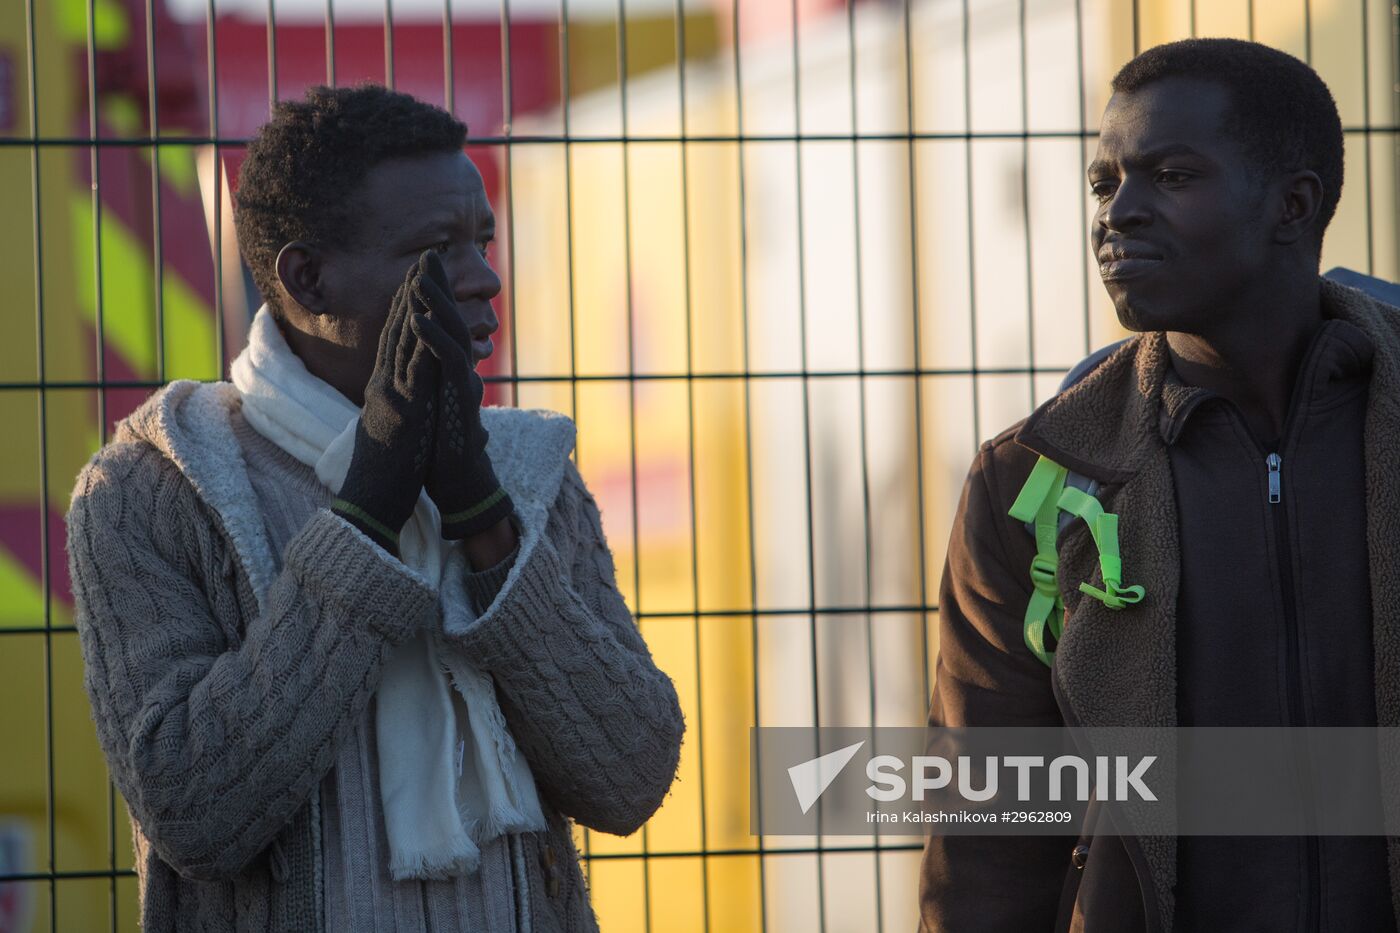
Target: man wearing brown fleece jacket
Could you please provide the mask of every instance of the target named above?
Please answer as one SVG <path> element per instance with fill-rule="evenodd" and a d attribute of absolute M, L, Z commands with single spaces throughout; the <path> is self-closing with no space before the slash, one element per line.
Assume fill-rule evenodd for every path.
<path fill-rule="evenodd" d="M 1303 63 L 1268 47 L 1232 40 L 1192 40 L 1149 49 L 1116 76 L 1087 180 L 1098 205 L 1091 236 L 1101 275 L 1124 326 L 1136 333 L 1080 381 L 980 447 L 956 514 L 940 596 L 940 647 L 929 721 L 932 726 L 1400 726 L 1400 397 L 1400 310 L 1318 276 L 1321 239 L 1341 195 L 1343 137 L 1335 105 L 1321 79 Z M 1081 837 L 929 837 L 920 883 L 921 931 L 1393 931 L 1400 900 L 1400 840 L 1383 836 L 1193 837 L 1111 835 L 1110 813 L 1092 803 Z M 1064 598 L 1063 631 L 1048 666 L 1032 652 L 1023 633 L 1035 543 L 1008 511 L 1040 454 L 1098 483 L 1103 509 L 1118 514 L 1123 583 L 1143 586 L 1145 599 L 1114 609 L 1078 587 L 1105 588 L 1098 552 L 1085 523 L 1075 520 L 1059 533 L 1057 581 Z"/>
<path fill-rule="evenodd" d="M 68 547 L 85 678 L 101 748 L 132 816 L 145 931 L 597 931 L 572 838 L 572 822 L 621 836 L 636 831 L 660 805 L 674 778 L 685 724 L 674 687 L 652 658 L 618 589 L 597 505 L 572 461 L 574 423 L 557 413 L 483 407 L 474 361 L 490 354 L 498 280 L 486 259 L 493 221 L 480 176 L 461 150 L 466 128 L 447 113 L 382 88 L 311 89 L 305 101 L 283 103 L 249 149 L 236 206 L 241 248 L 265 297 L 231 383 L 172 382 L 125 419 L 78 476 L 68 517 Z M 426 774 L 449 792 L 445 814 L 405 791 Z M 383 755 L 419 735 L 434 741 L 420 766 Z M 385 711 L 391 685 L 396 697 L 433 696 L 443 704 Z M 279 405 L 308 418 L 275 418 Z"/>

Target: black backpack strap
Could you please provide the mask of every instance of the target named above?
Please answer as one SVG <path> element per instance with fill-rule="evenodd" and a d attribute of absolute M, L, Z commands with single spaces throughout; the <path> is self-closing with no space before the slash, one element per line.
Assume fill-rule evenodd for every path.
<path fill-rule="evenodd" d="M 1400 285 L 1342 267 L 1336 267 L 1325 273 L 1324 277 L 1343 285 L 1358 289 L 1373 298 L 1390 305 L 1400 307 Z"/>
<path fill-rule="evenodd" d="M 1083 379 L 1104 360 L 1125 343 L 1132 338 L 1127 337 L 1095 350 L 1070 369 L 1060 384 L 1057 392 L 1063 392 Z"/>
<path fill-rule="evenodd" d="M 1132 338 L 1127 337 L 1097 349 L 1084 358 L 1069 370 L 1057 389 L 1057 394 L 1065 391 L 1083 379 L 1116 350 Z M 1096 498 L 1101 486 L 1097 481 L 1070 469 L 1065 480 L 1065 485 L 1079 489 Z M 1059 532 L 1063 533 L 1064 529 L 1074 520 L 1074 516 L 1067 511 L 1059 515 Z M 1034 538 L 1035 532 L 1034 523 L 1029 521 L 1024 523 L 1027 533 Z"/>

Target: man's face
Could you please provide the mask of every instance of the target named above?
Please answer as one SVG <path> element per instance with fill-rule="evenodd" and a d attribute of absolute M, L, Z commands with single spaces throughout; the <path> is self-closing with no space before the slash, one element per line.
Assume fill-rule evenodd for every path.
<path fill-rule="evenodd" d="M 449 276 L 457 308 L 471 334 L 478 361 L 494 352 L 489 336 L 500 324 L 489 302 L 500 292 L 501 281 L 487 260 L 487 248 L 494 238 L 495 222 L 480 173 L 463 152 L 390 159 L 375 166 L 349 200 L 355 229 L 346 232 L 347 247 L 322 249 L 321 279 L 335 334 L 324 335 L 351 352 L 356 372 L 345 381 L 362 386 L 372 375 L 380 334 L 396 291 L 424 249 L 437 249 Z"/>
<path fill-rule="evenodd" d="M 1105 109 L 1096 156 L 1088 171 L 1089 186 L 1099 203 L 1092 227 L 1092 245 L 1102 279 L 1124 327 L 1136 331 L 1168 330 L 1200 333 L 1267 274 L 1272 233 L 1265 208 L 1266 183 L 1227 130 L 1229 94 L 1219 83 L 1187 78 L 1168 78 L 1131 93 L 1115 93 Z"/>

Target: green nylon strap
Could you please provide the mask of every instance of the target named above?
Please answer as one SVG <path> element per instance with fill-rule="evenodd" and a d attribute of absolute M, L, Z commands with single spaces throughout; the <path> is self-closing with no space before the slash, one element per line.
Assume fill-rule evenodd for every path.
<path fill-rule="evenodd" d="M 1084 520 L 1088 526 L 1099 551 L 1100 565 L 1105 584 L 1104 590 L 1098 590 L 1085 581 L 1078 586 L 1081 591 L 1098 599 L 1111 609 L 1121 609 L 1126 605 L 1138 603 L 1145 596 L 1145 589 L 1139 585 L 1127 587 L 1121 585 L 1122 568 L 1118 537 L 1118 515 L 1104 511 L 1099 501 L 1081 490 L 1071 487 L 1064 490 L 1060 498 L 1061 507 Z"/>
<path fill-rule="evenodd" d="M 1068 471 L 1063 467 L 1042 456 L 1038 460 L 1008 513 L 1020 521 L 1034 521 L 1036 553 L 1029 570 L 1034 589 L 1024 617 L 1024 640 L 1028 648 L 1048 667 L 1054 653 L 1046 648 L 1046 627 L 1057 640 L 1062 630 L 1063 604 L 1056 577 L 1058 562 L 1056 539 L 1058 523 L 1058 502 L 1062 494 Z"/>
<path fill-rule="evenodd" d="M 1065 510 L 1085 521 L 1098 550 L 1105 584 L 1102 591 L 1085 582 L 1080 584 L 1079 590 L 1102 601 L 1108 608 L 1119 609 L 1142 600 L 1146 592 L 1142 586 L 1123 587 L 1121 583 L 1122 566 L 1118 538 L 1118 515 L 1104 511 L 1099 500 L 1081 490 L 1065 485 L 1068 469 L 1041 455 L 1007 514 L 1021 521 L 1034 523 L 1036 553 L 1029 571 L 1034 589 L 1024 617 L 1024 639 L 1028 648 L 1048 667 L 1052 662 L 1054 651 L 1046 648 L 1046 628 L 1058 641 L 1063 629 L 1063 597 L 1057 581 L 1058 559 L 1056 544 L 1060 509 Z"/>
<path fill-rule="evenodd" d="M 1033 521 L 1041 510 L 1043 504 L 1048 497 L 1053 501 L 1059 496 L 1051 498 L 1050 494 L 1053 488 L 1063 488 L 1067 470 L 1044 456 L 1040 456 L 1026 481 L 1009 510 L 1011 516 L 1023 522 Z"/>

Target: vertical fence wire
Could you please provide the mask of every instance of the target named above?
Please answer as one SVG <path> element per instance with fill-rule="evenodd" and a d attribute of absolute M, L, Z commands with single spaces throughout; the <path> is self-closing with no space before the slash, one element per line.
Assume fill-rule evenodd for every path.
<path fill-rule="evenodd" d="M 912 38 L 912 0 L 904 0 L 903 7 L 905 83 L 906 154 L 909 213 L 910 299 L 914 381 L 914 445 L 916 457 L 916 487 L 918 530 L 918 559 L 917 570 L 921 648 L 922 697 L 931 697 L 932 677 L 928 632 L 930 624 L 927 587 L 926 525 L 924 484 L 923 391 L 925 382 L 922 349 L 918 191 L 914 62 Z"/>
<path fill-rule="evenodd" d="M 385 0 L 384 7 L 384 50 L 385 72 L 385 85 L 391 89 L 395 89 L 395 58 L 394 25 L 392 0 Z"/>
<path fill-rule="evenodd" d="M 618 26 L 616 41 L 621 124 L 623 251 L 628 358 L 628 427 L 631 515 L 633 580 L 636 611 L 639 615 L 645 611 L 642 597 L 640 531 L 638 499 L 637 412 L 637 369 L 635 311 L 632 250 L 629 97 L 629 81 L 626 0 L 618 0 L 617 10 Z M 644 927 L 649 932 L 652 927 L 651 903 L 649 826 L 644 823 L 641 829 Z"/>
<path fill-rule="evenodd" d="M 694 669 L 697 713 L 696 741 L 701 851 L 709 849 L 705 764 L 702 640 L 700 606 L 699 547 L 696 482 L 697 465 L 695 427 L 697 415 L 694 386 L 693 307 L 691 257 L 690 181 L 687 106 L 687 70 L 686 13 L 684 0 L 676 0 L 675 5 L 679 127 L 680 184 L 686 348 L 687 456 L 689 482 L 691 575 L 691 607 L 693 614 Z M 708 930 L 710 901 L 709 859 L 702 856 L 700 860 L 702 928 Z"/>
<path fill-rule="evenodd" d="M 978 297 L 976 267 L 974 168 L 973 150 L 975 134 L 973 124 L 971 61 L 971 29 L 969 0 L 962 0 L 961 42 L 962 46 L 964 125 L 966 136 L 964 145 L 965 159 L 965 180 L 967 220 L 966 227 L 968 262 L 968 305 L 972 409 L 971 425 L 974 449 L 982 440 L 980 417 L 980 375 L 981 369 L 978 350 Z"/>
<path fill-rule="evenodd" d="M 505 306 L 510 319 L 511 397 L 512 405 L 519 406 L 518 363 L 518 337 L 516 308 L 517 284 L 515 239 L 514 186 L 514 125 L 514 94 L 510 0 L 501 0 L 501 9 L 502 101 L 502 131 L 505 154 L 505 180 L 502 187 L 505 197 L 505 215 L 507 219 L 507 236 L 506 241 L 509 293 Z"/>
<path fill-rule="evenodd" d="M 444 66 L 444 106 L 448 113 L 456 115 L 455 96 L 455 72 L 452 0 L 444 0 L 443 48 Z"/>
<path fill-rule="evenodd" d="M 872 573 L 873 569 L 869 451 L 867 425 L 867 377 L 865 373 L 865 353 L 863 253 L 861 246 L 860 122 L 859 113 L 858 62 L 855 19 L 855 0 L 847 0 L 845 5 L 851 132 L 853 232 L 853 261 L 858 369 L 859 440 L 861 457 L 862 530 L 863 534 L 863 604 L 868 607 L 873 603 Z M 867 656 L 868 711 L 870 718 L 870 740 L 874 748 L 875 730 L 878 721 L 875 662 L 874 615 L 867 614 L 859 617 L 864 631 Z M 874 909 L 876 931 L 883 931 L 883 885 L 880 844 L 881 826 L 877 822 L 874 826 L 872 853 L 875 887 Z M 917 377 L 913 379 L 917 391 Z"/>
<path fill-rule="evenodd" d="M 561 109 L 564 165 L 565 236 L 569 331 L 569 381 L 571 397 L 571 412 L 578 432 L 582 432 L 579 402 L 578 353 L 576 314 L 576 287 L 574 271 L 573 196 L 573 160 L 571 110 L 571 56 L 568 0 L 560 0 Z M 591 849 L 591 829 L 583 832 L 583 856 L 586 881 L 591 887 L 593 880 L 593 861 Z M 575 466 L 581 470 L 584 465 L 576 443 L 574 451 Z M 512 315 L 512 352 L 515 347 L 515 319 Z"/>
<path fill-rule="evenodd" d="M 54 763 L 52 661 L 52 629 L 48 539 L 46 513 L 48 499 L 46 355 L 44 321 L 44 295 L 41 208 L 41 181 L 40 133 L 38 122 L 36 0 L 25 0 L 26 36 L 29 70 L 29 122 L 31 145 L 32 223 L 35 251 L 36 336 L 37 340 L 38 412 L 40 439 L 40 494 L 45 520 L 40 522 L 41 571 L 41 592 L 44 611 L 43 625 L 45 672 L 45 724 L 46 786 L 45 813 L 48 842 L 48 877 L 50 929 L 57 930 Z"/>
<path fill-rule="evenodd" d="M 267 22 L 266 26 L 269 116 L 273 111 L 279 97 L 278 88 L 278 72 L 277 39 L 275 0 L 267 0 Z"/>
<path fill-rule="evenodd" d="M 215 351 L 217 362 L 218 378 L 223 380 L 226 356 L 223 266 L 222 211 L 223 187 L 223 169 L 222 150 L 219 140 L 219 106 L 217 72 L 217 39 L 214 0 L 208 0 L 206 21 L 208 86 L 208 104 L 210 124 L 209 135 L 212 146 L 213 168 L 213 250 L 215 317 Z M 102 427 L 104 440 L 107 424 L 104 414 Z"/>
<path fill-rule="evenodd" d="M 1400 4 L 1392 4 L 1390 8 L 1390 37 L 1391 61 L 1396 70 L 1400 72 Z M 1392 105 L 1390 121 L 1392 125 L 1400 118 L 1400 73 L 1391 74 L 1391 95 Z M 1392 173 L 1392 184 L 1400 190 L 1400 136 L 1392 135 L 1390 148 L 1393 162 Z M 1392 261 L 1400 265 L 1400 242 L 1396 242 L 1393 247 Z"/>
<path fill-rule="evenodd" d="M 702 377 L 734 376 L 743 384 L 753 725 L 762 724 L 758 671 L 761 670 L 760 619 L 807 616 L 813 724 L 822 725 L 821 636 L 836 613 L 852 613 L 865 627 L 871 730 L 879 722 L 875 682 L 877 608 L 874 606 L 872 518 L 862 238 L 862 141 L 885 140 L 904 144 L 907 159 L 914 447 L 918 501 L 918 618 L 923 643 L 923 695 L 931 693 L 930 605 L 926 556 L 923 402 L 925 380 L 952 374 L 969 377 L 973 438 L 980 439 L 982 377 L 994 373 L 1026 373 L 1034 406 L 1038 363 L 1031 170 L 1034 137 L 1072 137 L 1080 148 L 1081 171 L 1093 133 L 1088 128 L 1083 0 L 1074 0 L 1076 78 L 1080 125 L 1076 131 L 1035 133 L 1030 126 L 1028 4 L 1019 0 L 1020 133 L 979 133 L 974 129 L 971 0 L 961 0 L 962 133 L 919 133 L 917 119 L 912 0 L 903 0 L 906 131 L 901 134 L 861 133 L 856 0 L 846 0 L 850 133 L 805 133 L 803 116 L 802 14 L 797 0 L 790 0 L 794 134 L 748 133 L 746 126 L 739 0 L 732 0 L 735 132 L 733 135 L 690 136 L 686 0 L 674 0 L 679 136 L 633 136 L 630 83 L 627 0 L 617 0 L 616 65 L 622 124 L 619 136 L 574 137 L 569 0 L 560 0 L 560 92 L 563 132 L 560 138 L 517 138 L 514 123 L 511 0 L 501 0 L 502 136 L 479 141 L 503 148 L 505 216 L 507 216 L 511 374 L 489 381 L 510 381 L 513 404 L 520 404 L 513 159 L 515 144 L 556 142 L 563 145 L 569 351 L 568 375 L 540 379 L 566 379 L 579 417 L 580 387 L 574 261 L 574 148 L 580 143 L 617 143 L 621 157 L 628 366 L 630 509 L 636 618 L 688 614 L 648 611 L 642 600 L 638 383 L 654 378 L 680 378 L 686 384 L 691 616 L 697 705 L 703 715 L 703 619 L 714 616 L 718 625 L 733 612 L 702 609 L 699 565 L 697 422 L 699 413 L 695 380 Z M 137 145 L 150 151 L 157 384 L 166 383 L 161 147 L 191 141 L 162 138 L 158 95 L 156 0 L 145 0 L 149 140 L 101 140 L 95 0 L 87 0 L 88 140 L 41 140 L 38 113 L 35 0 L 25 0 L 29 52 L 29 140 L 18 140 L 31 150 L 41 498 L 40 536 L 44 635 L 46 818 L 50 928 L 58 929 L 58 881 L 71 876 L 107 878 L 111 927 L 116 930 L 119 909 L 117 878 L 134 874 L 117 868 L 117 796 L 109 775 L 107 785 L 107 872 L 57 872 L 55 789 L 54 632 L 50 565 L 47 393 L 54 388 L 89 385 L 97 390 L 99 438 L 107 442 L 107 390 L 118 384 L 108 379 L 104 333 L 102 152 L 107 145 Z M 864 557 L 863 605 L 853 607 L 824 606 L 818 598 L 812 378 L 847 375 L 809 369 L 804 147 L 820 141 L 848 141 L 851 149 L 857 368 Z M 49 382 L 46 370 L 41 148 L 48 143 L 89 146 L 96 330 L 96 384 Z M 754 378 L 800 382 L 807 524 L 807 605 L 760 608 L 754 514 Z M 685 306 L 685 372 L 677 374 L 639 373 L 635 297 L 633 287 L 632 146 L 643 142 L 675 143 L 678 153 Z M 795 244 L 800 368 L 795 373 L 751 373 L 747 154 L 751 145 L 792 142 L 795 169 Z M 1019 140 L 1021 219 L 1025 229 L 1027 367 L 981 367 L 979 355 L 974 147 L 988 139 Z M 736 374 L 697 374 L 693 269 L 692 269 L 691 146 L 711 142 L 733 143 L 736 158 L 743 371 Z M 965 165 L 969 338 L 971 355 L 967 368 L 946 371 L 923 368 L 919 232 L 919 144 L 961 141 Z M 213 145 L 213 227 L 215 354 L 222 379 L 226 350 L 223 306 L 222 147 L 247 141 L 220 138 L 215 0 L 206 0 L 209 144 Z M 1377 131 L 1393 134 L 1396 128 L 1373 125 L 1370 64 L 1371 6 L 1360 3 L 1363 126 L 1353 131 L 1363 139 L 1367 271 L 1374 272 L 1376 219 L 1370 196 L 1374 187 L 1371 145 Z M 768 918 L 766 863 L 772 854 L 806 852 L 815 856 L 819 927 L 828 926 L 827 847 L 820 838 L 821 809 L 817 808 L 818 842 L 810 849 L 768 850 L 763 835 L 756 838 L 760 922 L 766 931 Z M 700 852 L 703 927 L 711 926 L 710 856 L 703 729 L 698 733 Z M 449 112 L 456 112 L 453 0 L 443 0 L 443 99 Z M 268 101 L 270 110 L 279 101 L 276 0 L 267 0 Z M 648 931 L 652 928 L 651 859 L 671 852 L 653 852 L 647 826 L 643 826 L 639 859 L 643 883 L 642 911 Z M 383 0 L 385 85 L 395 86 L 393 0 Z M 875 927 L 884 927 L 882 853 L 879 827 L 870 850 L 874 859 Z M 333 0 L 325 0 L 326 81 L 334 85 L 337 63 Z M 1084 346 L 1092 347 L 1089 269 L 1082 265 Z M 1303 0 L 1304 59 L 1312 62 L 1312 0 Z M 1131 25 L 1134 54 L 1142 47 L 1141 0 L 1132 0 Z M 1197 0 L 1188 0 L 1190 33 L 1199 31 Z M 1257 25 L 1253 0 L 1248 0 L 1248 30 L 1252 39 Z M 584 831 L 585 866 L 591 884 L 593 857 Z M 1393 10 L 1391 44 L 1400 43 Z M 752 763 L 761 783 L 761 761 Z"/>
<path fill-rule="evenodd" d="M 573 418 L 577 426 L 580 418 L 579 405 L 578 356 L 576 313 L 576 289 L 574 269 L 573 202 L 573 151 L 571 143 L 571 62 L 568 0 L 560 0 L 560 43 L 561 68 L 560 80 L 563 141 L 565 232 L 569 349 L 569 380 Z M 582 467 L 576 444 L 574 453 L 576 466 Z"/>
<path fill-rule="evenodd" d="M 813 720 L 814 757 L 820 755 L 819 732 L 821 722 L 818 617 L 814 531 L 812 448 L 812 428 L 808 355 L 805 247 L 805 238 L 803 150 L 799 3 L 791 0 L 791 55 L 793 78 L 795 202 L 800 375 L 802 395 L 803 457 L 805 484 L 807 576 L 808 602 L 807 611 Z M 815 856 L 818 898 L 817 908 L 818 928 L 825 933 L 826 921 L 825 883 L 822 832 L 822 806 L 816 807 L 816 835 Z"/>
<path fill-rule="evenodd" d="M 105 383 L 104 298 L 102 267 L 101 206 L 100 189 L 101 184 L 98 107 L 95 29 L 95 0 L 88 0 L 86 12 L 86 52 L 88 71 L 88 100 L 89 134 L 92 144 L 90 152 L 91 194 L 94 252 L 94 304 L 97 336 L 95 349 L 99 384 Z M 111 778 L 107 774 L 106 787 L 108 817 L 107 826 L 110 877 L 109 882 L 109 910 L 111 929 L 115 933 L 117 912 L 116 817 L 116 794 Z M 97 393 L 99 428 L 102 444 L 106 444 L 106 391 L 100 388 Z"/>
<path fill-rule="evenodd" d="M 334 0 L 326 0 L 325 29 L 326 84 L 334 88 L 336 84 L 336 50 L 334 4 Z"/>
<path fill-rule="evenodd" d="M 1088 133 L 1087 118 L 1087 94 L 1084 55 L 1083 0 L 1075 0 L 1075 49 L 1079 134 L 1078 148 L 1079 156 L 1079 171 L 1073 182 L 1076 190 L 1083 190 L 1088 163 L 1087 144 Z M 1089 267 L 1087 262 L 1081 262 L 1083 309 L 1083 353 L 1088 356 L 1092 347 Z M 1082 225 L 1081 243 L 1089 243 L 1090 219 L 1087 211 L 1081 211 Z"/>
<path fill-rule="evenodd" d="M 158 382 L 167 382 L 166 365 L 164 303 L 164 270 L 160 154 L 160 133 L 156 36 L 153 0 L 146 0 L 147 71 L 151 170 L 154 295 L 157 315 L 156 342 Z"/>
<path fill-rule="evenodd" d="M 1303 17 L 1305 49 L 1305 61 L 1311 66 L 1312 60 L 1312 7 L 1311 0 L 1304 0 L 1304 17 Z"/>
<path fill-rule="evenodd" d="M 1375 275 L 1374 244 L 1374 226 L 1372 210 L 1372 137 L 1370 133 L 1362 135 L 1362 144 L 1364 148 L 1364 167 L 1365 187 L 1367 194 L 1364 200 L 1365 211 L 1367 263 L 1367 275 Z M 1363 124 L 1369 126 L 1372 119 L 1370 108 L 1370 82 L 1369 25 L 1370 11 L 1366 0 L 1359 3 L 1361 18 L 1361 51 Z"/>
<path fill-rule="evenodd" d="M 104 296 L 102 266 L 102 243 L 101 228 L 102 204 L 100 196 L 101 178 L 97 73 L 95 31 L 95 0 L 88 0 L 86 30 L 88 77 L 89 133 L 92 143 L 90 151 L 91 197 L 93 224 L 96 338 L 95 353 L 98 384 L 106 383 L 104 316 Z M 99 392 L 99 415 L 105 425 L 104 395 Z"/>
<path fill-rule="evenodd" d="M 742 25 L 739 0 L 732 0 L 731 19 L 732 23 L 735 91 L 735 146 L 736 150 L 742 333 L 743 385 L 745 437 L 746 522 L 749 554 L 749 609 L 751 652 L 753 676 L 751 685 L 754 727 L 760 727 L 763 721 L 757 672 L 761 666 L 754 496 L 752 378 L 750 345 L 746 162 L 744 137 L 745 133 L 742 57 Z M 757 836 L 760 926 L 763 933 L 768 930 L 766 856 L 765 837 L 760 832 Z M 752 745 L 752 766 L 757 786 L 763 787 L 762 759 L 756 743 Z M 762 826 L 762 794 L 755 794 L 752 801 L 756 814 L 756 824 Z"/>
<path fill-rule="evenodd" d="M 1020 94 L 1022 134 L 1021 145 L 1022 152 L 1020 177 L 1023 221 L 1025 236 L 1025 256 L 1027 339 L 1028 368 L 1032 374 L 1029 378 L 1029 410 L 1034 409 L 1037 403 L 1036 378 L 1035 298 L 1033 252 L 1033 234 L 1029 167 L 1031 156 L 1031 148 L 1028 98 L 1029 94 L 1027 32 L 1027 0 L 1018 0 Z"/>

